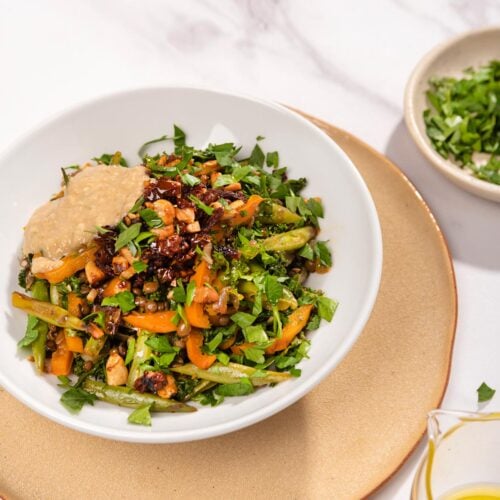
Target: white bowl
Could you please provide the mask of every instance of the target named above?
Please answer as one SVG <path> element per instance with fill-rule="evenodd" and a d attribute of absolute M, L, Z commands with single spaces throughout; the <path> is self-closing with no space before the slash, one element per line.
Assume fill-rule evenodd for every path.
<path fill-rule="evenodd" d="M 0 384 L 17 398 L 39 413 L 73 429 L 108 438 L 127 441 L 153 443 L 180 442 L 221 435 L 255 423 L 283 409 L 298 400 L 329 374 L 353 345 L 368 319 L 377 294 L 381 274 L 382 250 L 380 226 L 371 196 L 359 173 L 345 154 L 330 138 L 302 117 L 284 107 L 250 98 L 191 88 L 152 88 L 115 94 L 79 106 L 43 124 L 20 140 L 0 160 L 0 212 L 4 214 L 0 226 L 0 257 L 3 264 L 0 301 L 6 313 L 0 316 Z M 311 277 L 309 285 L 325 290 L 329 296 L 338 300 L 340 305 L 332 323 L 324 323 L 311 337 L 310 359 L 301 362 L 302 376 L 274 387 L 259 389 L 249 397 L 229 398 L 217 408 L 203 407 L 193 414 L 155 414 L 151 428 L 127 424 L 129 410 L 98 401 L 94 407 L 87 406 L 76 416 L 69 414 L 59 403 L 61 390 L 52 376 L 37 376 L 31 364 L 15 345 L 23 335 L 27 317 L 10 306 L 10 293 L 17 288 L 18 260 L 22 238 L 22 228 L 35 208 L 47 200 L 59 187 L 60 167 L 85 161 L 104 152 L 122 151 L 130 163 L 138 162 L 137 149 L 143 142 L 170 132 L 174 123 L 185 129 L 190 145 L 203 146 L 210 141 L 234 141 L 245 146 L 241 154 L 248 154 L 259 134 L 267 137 L 259 144 L 268 151 L 278 150 L 282 164 L 288 165 L 292 176 L 305 176 L 311 181 L 306 193 L 323 198 L 326 213 L 321 238 L 330 241 L 334 254 L 334 267 L 328 274 Z"/>
<path fill-rule="evenodd" d="M 453 38 L 431 50 L 418 64 L 414 70 L 406 86 L 404 101 L 404 111 L 405 119 L 408 129 L 416 144 L 429 161 L 443 174 L 460 187 L 478 196 L 495 201 L 500 202 L 500 186 L 478 179 L 451 161 L 444 158 L 435 151 L 426 133 L 426 129 L 422 114 L 425 109 L 430 107 L 425 94 L 429 87 L 428 80 L 434 76 L 448 76 L 459 77 L 463 74 L 463 70 L 469 67 L 478 67 L 500 57 L 500 27 L 489 27 L 463 34 Z"/>

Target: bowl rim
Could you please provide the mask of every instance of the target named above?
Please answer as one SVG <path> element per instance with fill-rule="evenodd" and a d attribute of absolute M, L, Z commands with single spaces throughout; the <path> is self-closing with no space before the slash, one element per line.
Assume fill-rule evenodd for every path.
<path fill-rule="evenodd" d="M 323 364 L 312 376 L 280 398 L 262 408 L 225 423 L 220 423 L 201 428 L 177 431 L 159 430 L 152 428 L 150 433 L 131 430 L 110 429 L 99 425 L 79 420 L 77 415 L 65 414 L 47 406 L 41 401 L 29 395 L 12 383 L 0 373 L 0 385 L 16 398 L 31 409 L 55 422 L 75 430 L 100 437 L 119 441 L 152 444 L 188 442 L 218 436 L 242 429 L 270 417 L 296 402 L 328 376 L 349 351 L 358 339 L 371 314 L 379 290 L 382 273 L 383 252 L 381 227 L 374 201 L 361 175 L 351 160 L 339 145 L 323 131 L 298 113 L 278 103 L 272 102 L 242 93 L 227 92 L 206 87 L 186 85 L 154 85 L 134 87 L 118 91 L 105 93 L 93 98 L 82 100 L 73 105 L 55 113 L 42 120 L 21 135 L 0 152 L 0 164 L 25 141 L 54 122 L 65 118 L 90 106 L 116 98 L 126 98 L 128 95 L 162 91 L 197 91 L 209 94 L 241 99 L 269 107 L 275 111 L 299 122 L 316 134 L 331 148 L 335 150 L 350 167 L 368 210 L 368 223 L 372 230 L 373 259 L 368 290 L 363 306 L 358 312 L 351 334 L 339 345 L 336 357 Z"/>
<path fill-rule="evenodd" d="M 500 186 L 474 177 L 450 160 L 443 158 L 432 146 L 426 134 L 422 133 L 418 126 L 422 119 L 421 115 L 416 112 L 415 100 L 417 95 L 417 86 L 430 65 L 442 54 L 458 43 L 470 38 L 496 32 L 500 33 L 500 25 L 495 25 L 468 31 L 453 37 L 433 47 L 422 57 L 413 70 L 406 85 L 404 95 L 404 116 L 407 127 L 414 141 L 431 164 L 459 185 L 476 193 L 480 192 L 489 199 L 500 200 Z"/>

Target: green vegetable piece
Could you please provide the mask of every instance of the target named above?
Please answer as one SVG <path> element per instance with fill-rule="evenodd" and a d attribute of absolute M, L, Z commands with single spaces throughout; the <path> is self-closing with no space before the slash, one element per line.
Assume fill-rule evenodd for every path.
<path fill-rule="evenodd" d="M 150 411 L 157 412 L 182 412 L 184 413 L 196 411 L 196 408 L 174 400 L 166 399 L 147 393 L 140 393 L 128 387 L 118 386 L 110 386 L 98 381 L 87 379 L 82 384 L 83 389 L 103 401 L 120 406 L 134 408 L 150 405 Z"/>
<path fill-rule="evenodd" d="M 152 349 L 147 343 L 147 342 L 151 335 L 143 331 L 139 331 L 136 341 L 135 351 L 129 371 L 129 374 L 127 382 L 127 386 L 130 388 L 134 387 L 135 381 L 142 375 L 142 371 L 141 364 L 150 359 L 152 353 Z"/>
<path fill-rule="evenodd" d="M 220 385 L 215 389 L 216 393 L 222 396 L 232 397 L 237 396 L 242 396 L 250 394 L 254 391 L 254 387 L 252 383 L 249 378 L 241 378 L 239 382 L 230 384 L 224 384 Z"/>
<path fill-rule="evenodd" d="M 129 337 L 127 341 L 127 351 L 125 361 L 125 365 L 128 366 L 133 359 L 135 353 L 135 349 L 136 341 L 134 337 Z"/>
<path fill-rule="evenodd" d="M 96 396 L 80 388 L 72 387 L 65 391 L 62 395 L 60 399 L 61 404 L 67 409 L 70 413 L 75 414 L 79 413 L 82 408 L 85 404 L 93 405 L 96 398 Z"/>
<path fill-rule="evenodd" d="M 276 203 L 273 203 L 270 210 L 270 214 L 266 209 L 266 213 L 258 217 L 263 222 L 267 224 L 294 224 L 299 222 L 303 219 L 301 216 L 293 212 L 286 207 L 283 206 Z"/>
<path fill-rule="evenodd" d="M 265 376 L 252 378 L 252 375 L 256 372 L 255 368 L 235 363 L 230 363 L 226 366 L 216 361 L 208 370 L 203 370 L 197 367 L 193 364 L 187 364 L 169 368 L 173 372 L 178 373 L 209 381 L 225 384 L 231 384 L 240 382 L 242 378 L 250 378 L 254 386 L 258 386 L 282 382 L 289 379 L 290 375 L 286 373 L 264 370 Z"/>
<path fill-rule="evenodd" d="M 164 224 L 158 213 L 151 209 L 147 208 L 139 211 L 141 217 L 146 223 L 150 228 L 161 228 Z"/>
<path fill-rule="evenodd" d="M 492 399 L 496 391 L 496 390 L 490 387 L 484 382 L 478 387 L 477 391 L 478 397 L 478 402 L 480 403 L 488 401 Z"/>
<path fill-rule="evenodd" d="M 141 228 L 141 223 L 135 223 L 128 227 L 123 231 L 119 235 L 115 243 L 115 252 L 126 246 L 138 236 L 140 232 Z"/>
<path fill-rule="evenodd" d="M 80 319 L 69 314 L 68 311 L 60 307 L 44 301 L 34 299 L 18 292 L 13 292 L 12 297 L 12 303 L 14 307 L 21 309 L 30 314 L 48 323 L 59 327 L 85 331 L 86 327 L 85 323 Z"/>
<path fill-rule="evenodd" d="M 125 292 L 120 292 L 113 296 L 109 297 L 105 297 L 102 301 L 102 306 L 116 306 L 120 308 L 124 314 L 136 308 L 134 296 L 130 291 L 123 291 Z"/>
<path fill-rule="evenodd" d="M 264 249 L 268 251 L 278 251 L 283 252 L 296 250 L 302 247 L 315 236 L 316 230 L 310 226 L 305 226 L 305 227 L 278 234 L 265 239 L 262 242 Z"/>
<path fill-rule="evenodd" d="M 131 413 L 128 417 L 128 422 L 134 424 L 138 425 L 151 426 L 151 415 L 150 410 L 152 406 L 152 403 L 140 406 Z"/>
<path fill-rule="evenodd" d="M 332 320 L 338 306 L 338 303 L 327 297 L 322 296 L 318 298 L 317 304 L 319 316 L 323 319 L 330 322 Z"/>
<path fill-rule="evenodd" d="M 92 361 L 96 361 L 98 358 L 100 353 L 106 342 L 106 336 L 103 336 L 97 339 L 93 337 L 89 337 L 85 345 L 84 350 L 85 355 L 89 357 Z"/>
<path fill-rule="evenodd" d="M 31 345 L 35 366 L 38 372 L 43 372 L 44 370 L 45 357 L 46 349 L 45 349 L 48 330 L 48 326 L 46 322 L 40 320 L 36 317 L 29 314 L 28 319 L 26 333 L 25 335 L 18 344 L 21 347 L 25 347 Z M 33 297 L 38 300 L 46 302 L 49 300 L 49 296 L 47 283 L 43 280 L 36 280 L 31 289 Z"/>

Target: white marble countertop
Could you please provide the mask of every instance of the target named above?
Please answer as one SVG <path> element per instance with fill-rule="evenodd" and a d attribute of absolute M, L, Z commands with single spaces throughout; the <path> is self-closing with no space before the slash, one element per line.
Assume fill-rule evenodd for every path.
<path fill-rule="evenodd" d="M 459 298 L 459 319 L 450 383 L 442 407 L 477 410 L 476 389 L 484 379 L 499 392 L 486 409 L 500 409 L 500 300 L 500 236 L 498 229 L 500 206 L 471 196 L 451 184 L 432 169 L 413 144 L 402 121 L 403 90 L 412 68 L 426 51 L 449 36 L 474 28 L 500 23 L 500 2 L 496 0 L 325 0 L 310 2 L 295 0 L 220 0 L 198 1 L 147 0 L 91 0 L 75 2 L 60 0 L 31 0 L 20 2 L 0 0 L 0 57 L 3 69 L 0 79 L 0 149 L 45 118 L 76 103 L 109 92 L 147 85 L 189 84 L 248 94 L 292 105 L 354 133 L 393 160 L 405 171 L 430 205 L 449 242 L 456 269 Z M 397 475 L 378 493 L 378 498 L 407 499 L 421 446 Z"/>

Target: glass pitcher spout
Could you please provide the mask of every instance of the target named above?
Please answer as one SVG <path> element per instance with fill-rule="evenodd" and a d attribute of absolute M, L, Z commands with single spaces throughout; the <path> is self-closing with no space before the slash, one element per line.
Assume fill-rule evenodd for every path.
<path fill-rule="evenodd" d="M 428 443 L 427 452 L 420 464 L 413 486 L 412 500 L 500 500 L 500 413 L 482 413 L 439 409 L 429 412 L 427 429 Z"/>

